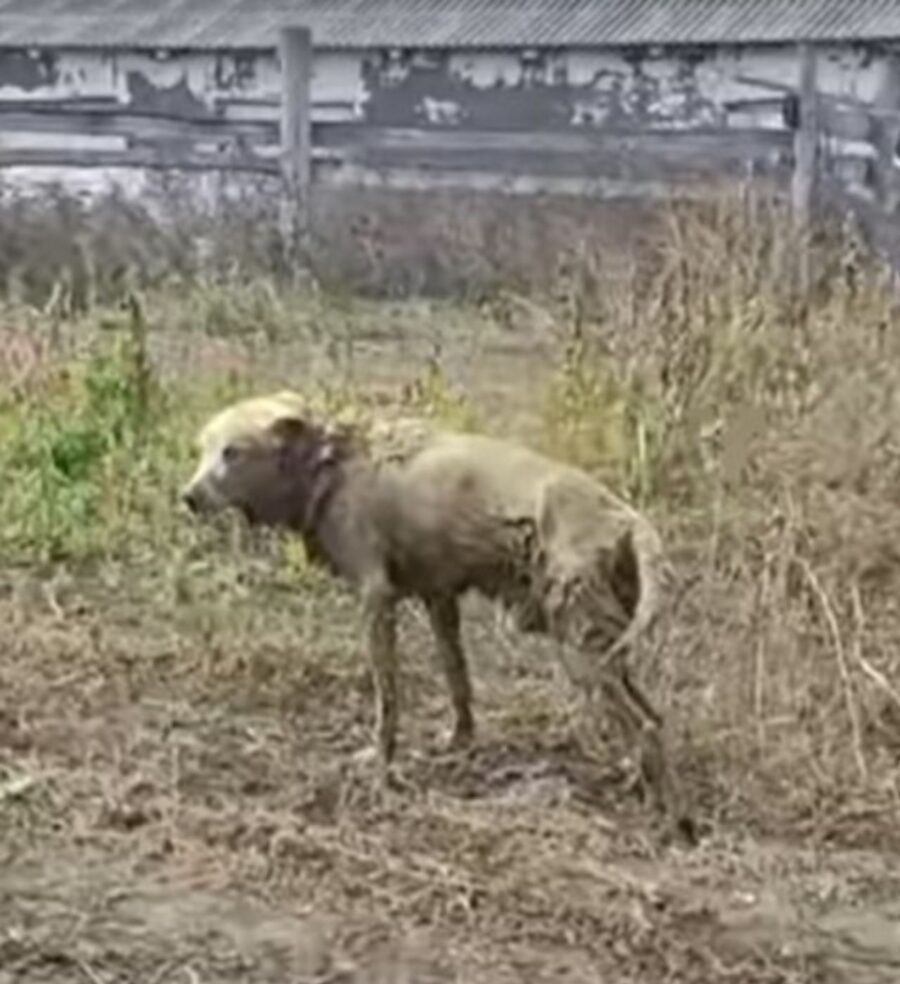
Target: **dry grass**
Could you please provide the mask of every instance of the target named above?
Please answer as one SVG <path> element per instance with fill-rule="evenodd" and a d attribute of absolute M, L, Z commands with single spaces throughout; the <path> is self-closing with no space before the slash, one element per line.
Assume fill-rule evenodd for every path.
<path fill-rule="evenodd" d="M 317 282 L 329 291 L 389 299 L 423 295 L 462 298 L 474 302 L 504 294 L 549 293 L 578 275 L 582 253 L 601 247 L 607 262 L 655 223 L 654 209 L 634 203 L 596 205 L 566 198 L 528 204 L 500 195 L 443 193 L 393 193 L 351 189 L 317 190 L 312 202 L 314 232 L 310 262 Z M 113 191 L 82 200 L 55 186 L 33 199 L 0 189 L 0 284 L 8 296 L 43 306 L 53 294 L 57 308 L 77 312 L 117 297 L 135 282 L 159 288 L 291 279 L 283 265 L 277 234 L 278 185 L 269 180 L 223 174 L 198 186 L 197 180 L 165 174 L 151 178 L 140 201 Z"/>
<path fill-rule="evenodd" d="M 323 203 L 316 286 L 292 281 L 259 249 L 269 227 L 233 208 L 227 237 L 216 214 L 196 216 L 168 189 L 186 221 L 176 226 L 105 202 L 97 213 L 61 199 L 0 215 L 0 265 L 9 288 L 0 315 L 0 464 L 5 482 L 0 518 L 0 862 L 9 874 L 0 887 L 0 980 L 556 981 L 893 981 L 900 958 L 894 936 L 900 735 L 896 534 L 900 317 L 889 277 L 841 232 L 821 230 L 812 244 L 816 281 L 797 288 L 798 243 L 775 203 L 750 195 L 669 211 L 633 228 L 632 245 L 610 253 L 616 228 L 556 207 L 442 203 Z M 281 384 L 318 388 L 332 405 L 398 399 L 450 421 L 520 436 L 589 467 L 642 504 L 664 527 L 686 594 L 639 668 L 671 719 L 673 753 L 709 838 L 690 855 L 660 844 L 618 776 L 613 753 L 588 742 L 548 646 L 505 637 L 476 603 L 468 625 L 482 737 L 468 761 L 445 760 L 437 750 L 447 700 L 430 664 L 428 634 L 412 611 L 406 621 L 403 764 L 411 790 L 384 799 L 350 760 L 367 735 L 371 698 L 353 601 L 281 537 L 249 537 L 238 525 L 202 530 L 174 509 L 175 492 L 191 464 L 191 434 L 203 415 L 227 397 Z M 197 258 L 192 230 L 201 219 L 217 251 Z"/>

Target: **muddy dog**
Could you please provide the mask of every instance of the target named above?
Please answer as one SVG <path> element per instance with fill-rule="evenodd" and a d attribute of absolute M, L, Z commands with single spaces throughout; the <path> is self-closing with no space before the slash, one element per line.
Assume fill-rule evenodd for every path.
<path fill-rule="evenodd" d="M 376 747 L 385 768 L 394 756 L 399 714 L 395 664 L 396 608 L 401 598 L 419 598 L 427 611 L 453 707 L 452 746 L 463 746 L 473 738 L 472 689 L 460 632 L 459 598 L 470 589 L 500 603 L 520 631 L 546 634 L 580 654 L 576 681 L 601 700 L 639 754 L 645 787 L 665 810 L 678 809 L 661 734 L 662 718 L 628 672 L 625 656 L 658 615 L 664 559 L 660 537 L 646 519 L 581 470 L 553 461 L 525 447 L 491 437 L 410 426 L 411 438 L 386 453 L 367 443 L 360 429 L 336 428 L 310 414 L 299 394 L 283 392 L 238 402 L 213 417 L 200 432 L 198 468 L 182 491 L 182 500 L 195 514 L 235 507 L 252 523 L 290 528 L 301 536 L 309 555 L 355 588 L 361 598 L 376 695 Z"/>

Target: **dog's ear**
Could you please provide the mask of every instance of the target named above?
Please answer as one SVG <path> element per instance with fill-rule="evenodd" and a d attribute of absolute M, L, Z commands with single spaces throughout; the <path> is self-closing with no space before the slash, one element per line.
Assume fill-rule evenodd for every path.
<path fill-rule="evenodd" d="M 294 415 L 285 415 L 279 417 L 269 425 L 268 430 L 273 440 L 279 468 L 283 473 L 293 473 L 298 463 L 304 459 L 304 452 L 311 436 L 311 429 L 308 423 L 301 417 Z"/>
<path fill-rule="evenodd" d="M 295 415 L 289 415 L 277 419 L 270 427 L 270 431 L 276 439 L 280 455 L 285 466 L 291 467 L 302 461 L 304 468 L 314 468 L 334 462 L 340 457 L 341 437 L 337 431 L 323 430 Z"/>
<path fill-rule="evenodd" d="M 300 417 L 292 415 L 287 415 L 278 418 L 272 422 L 268 429 L 270 433 L 282 447 L 290 447 L 308 435 L 310 431 L 308 423 Z"/>

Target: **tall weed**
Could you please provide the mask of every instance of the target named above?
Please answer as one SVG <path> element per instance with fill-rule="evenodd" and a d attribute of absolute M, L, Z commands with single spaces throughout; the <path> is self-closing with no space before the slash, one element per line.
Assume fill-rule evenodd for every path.
<path fill-rule="evenodd" d="M 739 802 L 750 789 L 780 794 L 769 801 L 773 807 L 818 813 L 824 798 L 839 803 L 895 785 L 900 666 L 890 640 L 900 631 L 897 615 L 900 454 L 900 309 L 889 272 L 861 252 L 853 236 L 832 227 L 821 227 L 812 241 L 800 241 L 778 202 L 737 197 L 701 208 L 671 210 L 666 229 L 622 304 L 581 299 L 582 343 L 562 361 L 551 388 L 544 416 L 556 449 L 603 473 L 642 502 L 662 523 L 690 589 L 656 665 L 695 764 L 712 761 L 716 784 L 739 771 L 745 780 L 726 795 Z M 796 261 L 807 248 L 816 278 L 801 291 Z"/>

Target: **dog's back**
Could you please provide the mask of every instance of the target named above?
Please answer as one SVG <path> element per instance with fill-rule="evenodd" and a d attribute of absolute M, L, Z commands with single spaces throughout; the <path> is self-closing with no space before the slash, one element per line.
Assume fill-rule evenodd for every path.
<path fill-rule="evenodd" d="M 543 561 L 543 574 L 556 583 L 599 579 L 621 589 L 625 609 L 633 618 L 628 637 L 630 641 L 652 621 L 658 609 L 663 546 L 655 528 L 644 516 L 584 471 L 548 457 L 525 446 L 483 435 L 437 431 L 424 446 L 402 463 L 397 470 L 397 491 L 391 500 L 405 511 L 402 520 L 394 525 L 406 539 L 403 545 L 410 556 L 425 550 L 442 577 L 457 563 L 460 582 L 463 569 L 493 573 L 498 561 L 525 563 L 519 524 L 531 524 Z"/>
<path fill-rule="evenodd" d="M 638 517 L 628 504 L 582 470 L 548 457 L 526 446 L 485 435 L 443 431 L 434 433 L 428 441 L 402 464 L 401 474 L 404 487 L 433 491 L 450 509 L 456 500 L 476 498 L 483 507 L 499 517 L 514 519 L 527 516 L 536 520 L 543 516 L 547 524 L 544 535 L 564 538 L 582 543 L 597 535 L 597 516 L 619 514 L 626 523 Z"/>

